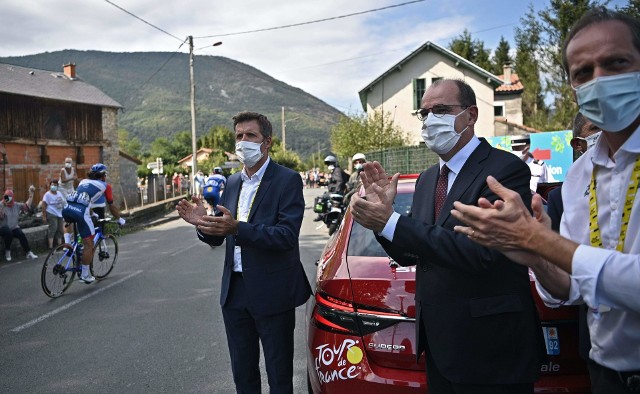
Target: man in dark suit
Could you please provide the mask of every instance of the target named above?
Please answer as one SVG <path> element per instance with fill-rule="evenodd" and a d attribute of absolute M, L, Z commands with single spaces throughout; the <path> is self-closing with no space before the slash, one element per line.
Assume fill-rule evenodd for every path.
<path fill-rule="evenodd" d="M 293 365 L 295 308 L 305 302 L 311 294 L 311 289 L 300 260 L 298 239 L 304 211 L 304 202 L 299 174 L 270 160 L 268 154 L 272 141 L 272 126 L 266 116 L 252 112 L 242 112 L 233 117 L 236 142 L 236 154 L 244 165 L 243 171 L 230 176 L 218 207 L 219 213 L 215 216 L 207 216 L 201 201 L 194 198 L 195 206 L 184 200 L 179 203 L 178 212 L 183 219 L 196 226 L 199 239 L 211 245 L 221 245 L 226 239 L 226 250 L 220 298 L 236 388 L 238 393 L 262 393 L 259 366 L 259 341 L 262 345 L 271 393 L 293 393 Z"/>
<path fill-rule="evenodd" d="M 510 153 L 496 149 L 474 135 L 474 126 L 478 117 L 475 95 L 469 85 L 459 80 L 441 80 L 432 84 L 424 94 L 418 118 L 423 121 L 423 138 L 426 144 L 440 156 L 440 163 L 421 174 L 417 181 L 410 217 L 395 214 L 392 207 L 396 192 L 398 173 L 390 179 L 378 162 L 365 164 L 361 177 L 365 188 L 365 196 L 353 195 L 351 206 L 356 221 L 375 232 L 379 241 L 391 257 L 402 265 L 416 265 L 416 320 L 418 356 L 425 350 L 430 393 L 531 393 L 541 365 L 544 349 L 539 321 L 530 290 L 528 271 L 512 263 L 503 255 L 473 243 L 465 235 L 454 233 L 453 227 L 460 223 L 449 214 L 455 200 L 475 204 L 479 197 L 496 198 L 486 185 L 486 176 L 491 174 L 519 192 L 524 200 L 532 201 L 529 187 L 530 173 L 526 164 Z"/>

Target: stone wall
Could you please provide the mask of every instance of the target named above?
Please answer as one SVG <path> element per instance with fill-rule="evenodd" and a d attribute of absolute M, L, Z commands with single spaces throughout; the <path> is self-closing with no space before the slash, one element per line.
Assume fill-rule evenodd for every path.
<path fill-rule="evenodd" d="M 118 135 L 117 116 L 117 108 L 102 107 L 102 124 L 104 144 L 102 154 L 102 161 L 108 168 L 108 173 L 107 182 L 111 184 L 114 189 L 114 196 L 115 204 L 119 207 L 123 205 L 122 195 L 119 191 L 120 180 L 121 176 L 120 171 L 120 161 Z"/>

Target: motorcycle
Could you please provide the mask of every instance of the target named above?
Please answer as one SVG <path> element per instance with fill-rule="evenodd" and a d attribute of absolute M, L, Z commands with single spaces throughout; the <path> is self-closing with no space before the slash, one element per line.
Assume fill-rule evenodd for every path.
<path fill-rule="evenodd" d="M 331 235 L 336 231 L 342 220 L 346 206 L 344 204 L 342 194 L 334 193 L 330 194 L 328 200 L 322 196 L 316 197 L 314 203 L 314 212 L 318 213 L 322 218 L 322 220 L 327 226 L 329 231 L 329 235 Z"/>

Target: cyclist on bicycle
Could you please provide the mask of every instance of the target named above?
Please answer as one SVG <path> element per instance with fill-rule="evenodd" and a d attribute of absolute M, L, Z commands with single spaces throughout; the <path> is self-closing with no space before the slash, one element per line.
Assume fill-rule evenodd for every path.
<path fill-rule="evenodd" d="M 76 190 L 67 197 L 67 204 L 63 210 L 63 217 L 67 223 L 76 223 L 80 235 L 83 240 L 84 250 L 82 257 L 82 270 L 80 276 L 80 280 L 87 284 L 92 283 L 95 279 L 90 272 L 90 265 L 93 255 L 93 237 L 95 234 L 95 228 L 91 217 L 90 206 L 104 196 L 109 207 L 111 214 L 116 218 L 119 225 L 124 225 L 125 221 L 120 215 L 119 208 L 115 207 L 110 185 L 106 183 L 107 167 L 101 163 L 97 163 L 92 166 L 88 175 L 88 179 L 83 179 L 79 184 Z M 65 242 L 70 244 L 73 231 L 72 226 L 68 225 L 65 230 Z"/>
<path fill-rule="evenodd" d="M 203 195 L 204 199 L 206 200 L 210 207 L 212 212 L 217 212 L 216 207 L 219 203 L 221 190 L 225 187 L 226 183 L 226 179 L 222 173 L 222 167 L 215 167 L 205 183 Z"/>

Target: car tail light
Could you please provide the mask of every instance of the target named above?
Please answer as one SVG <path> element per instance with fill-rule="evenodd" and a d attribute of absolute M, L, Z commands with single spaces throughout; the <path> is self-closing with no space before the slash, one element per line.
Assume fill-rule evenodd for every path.
<path fill-rule="evenodd" d="M 317 292 L 315 297 L 316 303 L 311 321 L 321 328 L 328 331 L 342 334 L 363 336 L 389 327 L 401 321 L 413 321 L 414 319 L 409 318 L 395 311 L 388 311 L 362 305 L 355 305 L 350 302 L 333 297 L 321 292 Z"/>

